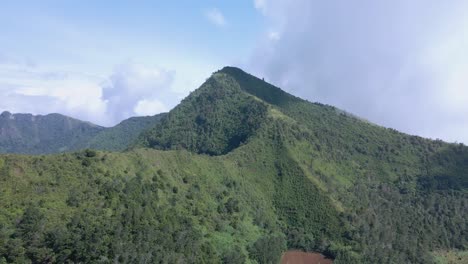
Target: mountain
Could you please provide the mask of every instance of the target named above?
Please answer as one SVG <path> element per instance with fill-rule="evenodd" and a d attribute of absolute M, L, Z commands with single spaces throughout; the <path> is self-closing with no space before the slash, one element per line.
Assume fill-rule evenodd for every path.
<path fill-rule="evenodd" d="M 104 152 L 89 150 L 57 155 L 37 156 L 0 155 L 0 262 L 155 263 L 277 263 L 284 250 L 293 249 L 320 252 L 335 259 L 333 263 L 433 263 L 447 256 L 462 256 L 468 247 L 468 148 L 462 144 L 451 144 L 408 135 L 364 121 L 334 107 L 300 99 L 237 68 L 226 67 L 212 75 L 200 88 L 193 92 L 158 122 L 142 132 L 131 148 L 124 152 Z"/>
<path fill-rule="evenodd" d="M 58 114 L 39 115 L 23 114 L 12 114 L 8 112 L 3 112 L 0 116 L 0 153 L 44 154 L 76 150 L 85 147 L 86 142 L 103 130 L 105 128 L 89 123 Z"/>
<path fill-rule="evenodd" d="M 46 154 L 75 151 L 81 149 L 90 148 L 102 150 L 119 151 L 126 149 L 138 136 L 141 132 L 157 123 L 166 114 L 161 114 L 153 116 L 137 117 L 133 117 L 123 121 L 114 127 L 107 128 L 59 114 L 40 115 L 24 114 L 12 114 L 8 112 L 3 112 L 0 116 L 0 153 L 37 154 Z"/>
<path fill-rule="evenodd" d="M 199 153 L 214 155 L 225 154 L 237 147 L 255 133 L 267 116 L 267 105 L 242 91 L 238 84 L 234 80 L 222 77 L 220 72 L 209 79 L 197 90 L 185 99 L 158 124 L 152 129 L 144 132 L 140 137 L 140 145 L 160 149 L 167 149 L 184 148 Z"/>
<path fill-rule="evenodd" d="M 158 123 L 167 113 L 162 113 L 154 116 L 132 117 L 123 121 L 115 126 L 104 130 L 99 133 L 94 137 L 87 143 L 87 147 L 94 149 L 113 151 L 121 151 L 126 149 L 142 132 Z"/>

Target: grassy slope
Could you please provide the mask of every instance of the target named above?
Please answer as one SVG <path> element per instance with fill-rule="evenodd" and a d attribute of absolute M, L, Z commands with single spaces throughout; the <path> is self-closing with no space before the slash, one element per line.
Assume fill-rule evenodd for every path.
<path fill-rule="evenodd" d="M 347 230 L 345 236 L 364 257 L 364 261 L 384 263 L 388 261 L 429 263 L 431 259 L 428 249 L 457 247 L 462 249 L 467 247 L 468 178 L 465 173 L 468 169 L 468 148 L 461 144 L 449 144 L 439 141 L 434 141 L 404 134 L 391 129 L 380 127 L 353 117 L 333 107 L 320 104 L 313 104 L 285 93 L 279 89 L 237 69 L 228 67 L 220 71 L 235 78 L 243 90 L 271 104 L 277 116 L 283 114 L 291 132 L 285 139 L 289 156 L 299 165 L 310 180 L 329 195 L 347 220 Z"/>
<path fill-rule="evenodd" d="M 434 254 L 436 258 L 437 264 L 461 264 L 468 263 L 468 251 L 439 251 L 434 253 Z"/>

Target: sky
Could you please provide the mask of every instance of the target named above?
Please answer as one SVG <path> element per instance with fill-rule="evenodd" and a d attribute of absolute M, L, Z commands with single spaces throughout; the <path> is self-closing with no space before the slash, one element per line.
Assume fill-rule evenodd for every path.
<path fill-rule="evenodd" d="M 465 14 L 468 9 L 468 2 L 461 0 L 400 0 L 384 1 L 362 0 L 351 1 L 341 0 L 255 0 L 223 1 L 219 0 L 181 1 L 96 1 L 46 0 L 40 1 L 4 0 L 0 12 L 0 111 L 41 114 L 56 112 L 105 126 L 111 126 L 130 116 L 152 115 L 170 110 L 192 91 L 197 88 L 215 71 L 227 65 L 237 66 L 272 83 L 293 94 L 313 102 L 330 104 L 383 126 L 394 128 L 407 133 L 454 142 L 468 143 L 468 18 Z"/>

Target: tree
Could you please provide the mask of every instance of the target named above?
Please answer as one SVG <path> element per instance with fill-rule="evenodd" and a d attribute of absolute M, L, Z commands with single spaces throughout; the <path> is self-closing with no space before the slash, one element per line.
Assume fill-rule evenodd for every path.
<path fill-rule="evenodd" d="M 267 235 L 260 238 L 253 244 L 249 250 L 249 255 L 250 253 L 251 258 L 256 259 L 258 263 L 267 264 L 274 264 L 278 263 L 280 259 L 282 254 L 286 249 L 286 241 L 283 235 Z"/>

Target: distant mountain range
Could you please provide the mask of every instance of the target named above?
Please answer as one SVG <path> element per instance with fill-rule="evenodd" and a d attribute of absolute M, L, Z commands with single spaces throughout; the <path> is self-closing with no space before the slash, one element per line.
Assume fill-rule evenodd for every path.
<path fill-rule="evenodd" d="M 26 114 L 12 114 L 8 112 L 3 112 L 0 116 L 0 153 L 37 154 L 47 154 L 74 151 L 87 148 L 92 148 L 102 150 L 112 150 L 116 151 L 123 150 L 129 146 L 137 137 L 142 131 L 157 123 L 165 114 L 160 114 L 155 116 L 141 117 L 133 117 L 124 121 L 113 127 L 107 128 L 59 114 L 38 115 Z"/>
<path fill-rule="evenodd" d="M 212 75 L 207 81 L 167 114 L 153 117 L 131 118 L 112 128 L 104 128 L 59 115 L 38 116 L 2 114 L 0 130 L 2 152 L 48 153 L 87 148 L 79 151 L 54 155 L 0 155 L 0 263 L 279 263 L 282 254 L 289 249 L 318 252 L 332 258 L 335 264 L 380 263 L 467 263 L 468 233 L 468 147 L 409 135 L 375 125 L 328 105 L 312 103 L 292 95 L 237 68 L 225 67 Z M 96 151 L 92 149 L 125 150 L 121 152 Z"/>

